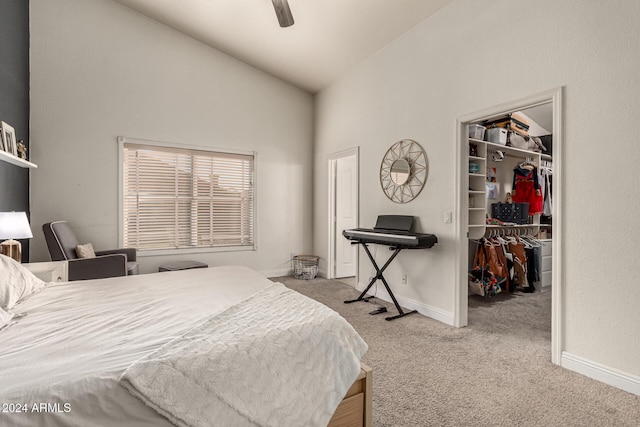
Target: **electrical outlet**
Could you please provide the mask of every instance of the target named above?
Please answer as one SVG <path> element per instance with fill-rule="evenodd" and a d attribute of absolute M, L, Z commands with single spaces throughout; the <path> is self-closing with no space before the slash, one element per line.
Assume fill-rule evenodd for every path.
<path fill-rule="evenodd" d="M 402 277 L 402 283 L 403 285 L 407 285 L 408 283 L 408 279 L 407 274 L 403 274 Z"/>

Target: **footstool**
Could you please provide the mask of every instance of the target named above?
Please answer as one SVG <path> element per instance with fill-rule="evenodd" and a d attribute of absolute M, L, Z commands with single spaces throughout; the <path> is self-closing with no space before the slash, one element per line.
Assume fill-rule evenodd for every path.
<path fill-rule="evenodd" d="M 159 266 L 159 272 L 174 271 L 186 270 L 190 269 L 203 268 L 208 268 L 208 265 L 204 263 L 196 261 L 176 261 L 174 262 L 170 262 L 163 264 Z"/>

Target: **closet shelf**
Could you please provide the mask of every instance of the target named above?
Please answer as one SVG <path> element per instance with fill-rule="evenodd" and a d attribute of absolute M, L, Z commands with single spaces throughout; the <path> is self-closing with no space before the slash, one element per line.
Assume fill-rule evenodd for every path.
<path fill-rule="evenodd" d="M 484 179 L 485 175 L 484 173 L 480 174 L 482 173 L 470 173 L 468 175 L 470 176 L 483 177 Z"/>
<path fill-rule="evenodd" d="M 475 190 L 469 190 L 469 193 L 472 194 L 485 194 L 485 191 Z"/>
<path fill-rule="evenodd" d="M 486 225 L 486 228 L 502 229 L 515 228 L 525 228 L 538 227 L 541 225 L 539 224 L 517 224 L 515 225 Z"/>
<path fill-rule="evenodd" d="M 484 161 L 487 160 L 483 157 L 473 156 L 469 155 L 469 160 L 480 161 Z"/>
<path fill-rule="evenodd" d="M 530 156 L 541 156 L 547 160 L 552 160 L 551 156 L 537 152 L 512 147 L 508 146 L 487 141 L 483 141 L 488 147 L 499 150 L 513 153 L 517 153 L 521 155 Z"/>

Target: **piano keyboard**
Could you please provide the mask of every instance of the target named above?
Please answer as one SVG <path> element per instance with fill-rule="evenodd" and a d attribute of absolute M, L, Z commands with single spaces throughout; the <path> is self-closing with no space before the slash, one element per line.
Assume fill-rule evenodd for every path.
<path fill-rule="evenodd" d="M 408 248 L 413 248 L 420 249 L 432 247 L 437 241 L 436 235 L 391 230 L 369 229 L 360 229 L 343 230 L 343 236 L 347 239 L 364 243 L 371 243 L 392 246 L 400 246 Z"/>

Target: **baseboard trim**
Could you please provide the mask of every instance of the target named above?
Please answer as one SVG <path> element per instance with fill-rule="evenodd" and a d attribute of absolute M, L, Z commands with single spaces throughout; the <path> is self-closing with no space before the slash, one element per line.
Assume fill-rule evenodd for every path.
<path fill-rule="evenodd" d="M 635 375 L 624 372 L 577 356 L 566 352 L 562 352 L 561 359 L 561 365 L 562 367 L 586 376 L 612 386 L 633 394 L 640 396 L 640 377 Z"/>
<path fill-rule="evenodd" d="M 454 317 L 453 313 L 445 311 L 435 307 L 416 301 L 412 299 L 396 295 L 396 299 L 401 307 L 411 310 L 415 310 L 422 315 L 432 318 L 450 326 L 454 326 Z M 393 303 L 386 289 L 378 287 L 376 294 L 376 297 L 390 303 Z M 366 288 L 367 284 L 358 283 L 357 289 L 361 292 Z"/>

